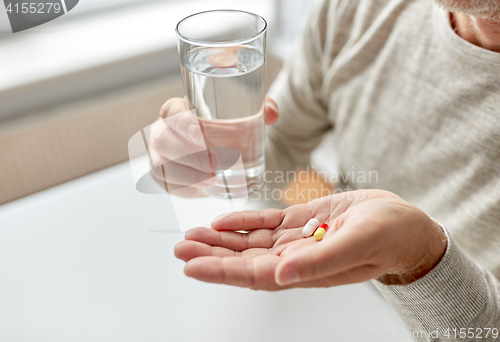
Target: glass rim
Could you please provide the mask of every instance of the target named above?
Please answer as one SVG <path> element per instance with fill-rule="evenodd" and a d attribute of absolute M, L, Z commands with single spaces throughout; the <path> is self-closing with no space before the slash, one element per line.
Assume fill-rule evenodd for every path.
<path fill-rule="evenodd" d="M 204 11 L 192 14 L 184 18 L 177 23 L 175 30 L 178 38 L 182 40 L 187 43 L 200 46 L 209 47 L 216 47 L 227 46 L 242 45 L 253 41 L 257 39 L 265 33 L 268 25 L 266 20 L 261 16 L 257 14 L 251 12 L 239 10 L 229 9 L 220 9 L 218 10 L 212 10 Z M 248 38 L 238 39 L 229 41 L 219 42 L 213 42 L 201 40 L 193 39 L 187 37 L 180 32 L 179 28 L 181 24 L 192 18 L 197 16 L 202 15 L 209 13 L 216 13 L 218 12 L 233 12 L 245 14 L 249 15 L 261 21 L 264 25 L 260 31 L 254 35 Z"/>

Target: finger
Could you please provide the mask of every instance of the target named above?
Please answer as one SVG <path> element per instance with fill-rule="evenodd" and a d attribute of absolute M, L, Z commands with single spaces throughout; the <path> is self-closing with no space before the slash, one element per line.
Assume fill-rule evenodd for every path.
<path fill-rule="evenodd" d="M 154 180 L 169 193 L 173 195 L 185 198 L 198 198 L 207 197 L 207 195 L 203 192 L 202 188 L 191 186 L 187 186 L 172 184 L 166 184 L 163 178 L 159 178 L 153 177 Z"/>
<path fill-rule="evenodd" d="M 186 265 L 184 271 L 187 276 L 206 282 L 225 284 L 264 290 L 273 291 L 295 288 L 316 288 L 321 287 L 325 288 L 342 285 L 358 283 L 379 277 L 384 272 L 381 268 L 370 265 L 361 266 L 329 277 L 297 283 L 285 286 L 278 285 L 274 280 L 272 274 L 276 266 L 279 261 L 279 257 L 272 255 L 265 255 L 263 256 L 254 258 L 222 257 L 209 256 L 190 259 Z"/>
<path fill-rule="evenodd" d="M 206 282 L 216 283 L 220 283 L 237 286 L 246 287 L 257 289 L 271 289 L 277 286 L 274 280 L 274 270 L 279 261 L 279 256 L 268 254 L 270 255 L 263 255 L 252 258 L 230 257 L 221 258 L 212 256 L 198 257 L 190 260 L 186 263 L 184 271 L 187 276 Z"/>
<path fill-rule="evenodd" d="M 162 106 L 160 110 L 160 117 L 163 119 L 167 118 L 168 116 L 187 111 L 189 111 L 189 109 L 184 99 L 180 98 L 176 97 L 178 98 L 171 98 L 166 101 Z"/>
<path fill-rule="evenodd" d="M 215 218 L 212 222 L 211 227 L 216 230 L 231 230 L 235 231 L 242 230 L 248 231 L 258 229 L 274 229 L 281 225 L 284 217 L 283 210 L 273 209 L 268 209 L 262 211 L 250 210 L 239 212 L 234 212 L 221 215 Z"/>
<path fill-rule="evenodd" d="M 174 254 L 177 258 L 187 262 L 187 261 L 196 257 L 208 256 L 212 256 L 212 246 L 202 243 L 194 241 L 181 241 L 175 245 L 174 250 Z"/>
<path fill-rule="evenodd" d="M 265 112 L 264 110 L 265 118 L 265 124 L 268 125 L 272 125 L 278 121 L 279 116 L 278 107 L 276 103 L 269 97 L 266 96 L 265 107 Z"/>
<path fill-rule="evenodd" d="M 194 228 L 187 231 L 185 235 L 186 240 L 198 241 L 208 245 L 226 248 L 236 251 L 242 251 L 254 248 L 265 248 L 269 249 L 273 247 L 275 240 L 272 230 L 266 229 L 255 230 L 248 233 L 239 233 L 231 231 L 221 231 L 221 232 L 208 228 Z"/>
<path fill-rule="evenodd" d="M 178 133 L 182 136 L 192 141 L 197 141 L 202 138 L 201 135 L 201 130 L 197 116 L 192 112 L 189 109 L 184 99 L 180 98 L 172 98 L 167 100 L 160 110 L 160 116 L 167 125 L 174 131 Z"/>
<path fill-rule="evenodd" d="M 207 197 L 207 195 L 203 192 L 202 188 L 195 187 L 191 186 L 183 187 L 185 186 L 176 186 L 179 188 L 175 188 L 175 184 L 168 184 L 167 189 L 168 187 L 168 192 L 173 195 L 185 198 L 198 198 Z"/>
<path fill-rule="evenodd" d="M 151 146 L 154 151 L 167 160 L 174 161 L 179 164 L 185 165 L 204 172 L 212 172 L 213 169 L 217 169 L 219 165 L 220 159 L 215 153 L 209 153 L 205 146 L 202 137 L 200 142 L 189 141 L 168 127 L 167 128 L 165 123 L 163 127 L 155 127 L 151 134 Z"/>
<path fill-rule="evenodd" d="M 278 265 L 276 272 L 276 282 L 281 285 L 286 285 L 298 282 L 322 278 L 337 274 L 356 267 L 366 264 L 370 254 L 373 250 L 373 237 L 369 234 L 363 234 L 360 230 L 356 231 L 347 229 L 343 229 L 336 232 L 329 231 L 323 240 L 312 245 L 297 251 L 284 258 L 282 262 Z"/>
<path fill-rule="evenodd" d="M 163 176 L 163 171 L 165 174 L 164 180 L 166 180 L 168 185 L 173 184 L 184 186 L 207 187 L 214 185 L 216 178 L 210 173 L 206 172 L 202 172 L 191 167 L 180 164 L 173 161 L 166 161 L 163 165 L 157 167 L 152 171 L 155 176 Z"/>
<path fill-rule="evenodd" d="M 204 173 L 182 165 L 169 162 L 164 158 L 160 157 L 164 164 L 153 168 L 151 171 L 152 178 L 167 191 L 175 195 L 190 198 L 206 197 L 207 195 L 202 192 L 201 188 L 211 187 L 216 181 L 215 177 L 208 173 Z M 176 169 L 172 170 L 172 168 L 178 168 Z"/>
<path fill-rule="evenodd" d="M 174 248 L 174 255 L 178 258 L 186 262 L 192 259 L 197 257 L 210 256 L 217 256 L 221 257 L 232 256 L 236 256 L 236 252 L 229 249 L 219 247 L 215 248 L 204 243 L 199 242 L 195 241 L 180 241 Z"/>
<path fill-rule="evenodd" d="M 186 262 L 194 258 L 207 256 L 228 257 L 240 257 L 249 258 L 272 253 L 269 249 L 261 248 L 255 248 L 246 250 L 242 252 L 235 251 L 224 247 L 212 246 L 196 241 L 186 240 L 188 241 L 182 241 L 177 244 L 174 249 L 174 253 L 176 257 Z"/>
<path fill-rule="evenodd" d="M 276 230 L 263 229 L 255 230 L 245 233 L 229 231 L 218 231 L 208 228 L 203 228 L 194 228 L 186 232 L 185 239 L 204 243 L 208 245 L 227 248 L 239 252 L 244 252 L 248 250 L 259 249 L 266 249 L 278 255 L 285 255 L 290 252 L 309 244 L 314 243 L 314 239 L 303 239 L 301 232 L 301 228 Z"/>
<path fill-rule="evenodd" d="M 164 120 L 169 127 L 170 128 L 185 138 L 194 141 L 198 141 L 203 138 L 202 133 L 201 127 L 197 117 L 193 112 L 189 111 L 181 111 L 173 114 L 169 114 Z"/>

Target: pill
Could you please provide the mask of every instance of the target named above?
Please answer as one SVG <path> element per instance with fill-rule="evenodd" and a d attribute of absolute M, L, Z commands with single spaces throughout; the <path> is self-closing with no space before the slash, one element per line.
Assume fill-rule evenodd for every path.
<path fill-rule="evenodd" d="M 304 227 L 302 231 L 302 235 L 305 237 L 309 237 L 313 235 L 314 231 L 315 231 L 319 224 L 319 222 L 317 219 L 313 218 L 314 219 L 310 219 Z"/>
<path fill-rule="evenodd" d="M 315 231 L 314 236 L 317 241 L 318 241 L 322 240 L 326 232 L 327 231 L 323 228 L 319 228 Z"/>
<path fill-rule="evenodd" d="M 327 225 L 329 224 L 323 223 L 318 227 L 323 228 L 326 230 L 324 231 L 328 231 L 329 226 Z"/>

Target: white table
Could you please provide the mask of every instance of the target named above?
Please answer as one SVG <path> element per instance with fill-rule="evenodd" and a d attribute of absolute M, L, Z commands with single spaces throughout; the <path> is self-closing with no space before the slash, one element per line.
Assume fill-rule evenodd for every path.
<path fill-rule="evenodd" d="M 298 289 L 272 293 L 260 292 L 228 286 L 202 283 L 183 275 L 183 262 L 173 256 L 174 245 L 183 238 L 182 232 L 156 233 L 150 230 L 175 229 L 166 196 L 140 194 L 134 188 L 127 162 L 0 207 L 0 342 L 115 341 L 219 342 L 351 341 L 411 341 L 396 336 L 405 332 L 404 325 L 370 283 L 326 289 Z M 263 208 L 270 203 L 247 203 L 249 208 Z"/>

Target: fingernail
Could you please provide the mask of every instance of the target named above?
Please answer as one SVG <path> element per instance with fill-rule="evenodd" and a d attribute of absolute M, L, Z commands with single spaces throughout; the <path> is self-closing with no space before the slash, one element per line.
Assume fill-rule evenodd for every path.
<path fill-rule="evenodd" d="M 296 283 L 300 281 L 300 279 L 294 268 L 290 266 L 283 268 L 276 281 L 277 283 L 282 286 Z"/>
<path fill-rule="evenodd" d="M 278 109 L 276 104 L 272 102 L 268 102 L 267 105 L 276 112 L 278 112 Z"/>
<path fill-rule="evenodd" d="M 190 124 L 187 129 L 187 133 L 190 139 L 194 141 L 197 140 L 200 134 L 201 130 L 199 125 L 197 124 Z"/>
<path fill-rule="evenodd" d="M 221 219 L 226 217 L 230 215 L 232 213 L 226 213 L 222 214 L 216 217 L 212 220 L 212 223 L 215 223 L 217 221 L 221 220 Z"/>

